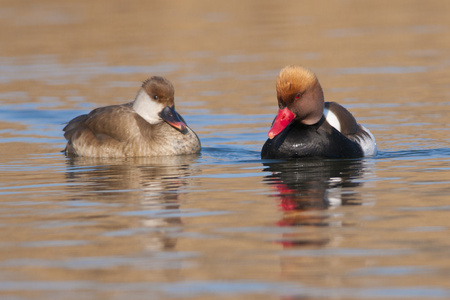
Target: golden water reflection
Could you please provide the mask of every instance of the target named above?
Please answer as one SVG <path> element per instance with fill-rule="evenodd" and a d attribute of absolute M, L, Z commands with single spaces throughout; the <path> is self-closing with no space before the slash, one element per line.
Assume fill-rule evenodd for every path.
<path fill-rule="evenodd" d="M 278 205 L 284 216 L 278 222 L 278 226 L 315 226 L 319 227 L 328 226 L 334 221 L 329 214 L 320 212 L 337 206 L 356 205 L 362 205 L 363 201 L 368 201 L 358 192 L 363 180 L 368 180 L 370 176 L 370 170 L 375 164 L 375 160 L 330 160 L 309 159 L 304 160 L 290 160 L 281 162 L 265 163 L 265 170 L 273 173 L 265 177 L 265 182 L 276 191 Z M 324 246 L 329 242 L 329 238 L 313 237 L 307 237 L 298 233 L 290 234 L 284 234 L 280 242 L 286 247 L 313 246 Z"/>
<path fill-rule="evenodd" d="M 194 181 L 191 177 L 199 173 L 198 166 L 195 170 L 192 166 L 199 158 L 198 154 L 190 156 L 154 157 L 143 157 L 120 159 L 78 158 L 71 158 L 67 161 L 68 169 L 66 174 L 68 193 L 74 195 L 72 201 L 80 199 L 91 202 L 126 203 L 131 203 L 144 213 L 137 213 L 143 228 L 153 229 L 153 233 L 146 240 L 146 250 L 160 251 L 174 248 L 177 240 L 166 236 L 165 230 L 183 225 L 180 216 L 179 192 Z M 145 211 L 153 212 L 145 215 Z M 127 228 L 121 228 L 126 232 Z"/>
<path fill-rule="evenodd" d="M 448 277 L 450 273 L 449 246 L 449 132 L 448 128 L 450 75 L 449 1 L 372 1 L 340 0 L 326 3 L 319 1 L 119 1 L 28 1 L 4 0 L 0 6 L 0 68 L 0 194 L 0 294 L 5 299 L 169 299 L 174 298 L 197 299 L 307 299 L 433 298 L 450 299 Z M 205 145 L 200 157 L 181 161 L 105 161 L 69 160 L 59 152 L 64 148 L 63 123 L 96 107 L 131 101 L 142 81 L 152 75 L 162 75 L 174 82 L 177 108 Z M 301 64 L 312 69 L 320 79 L 327 100 L 342 103 L 376 136 L 381 154 L 376 159 L 344 163 L 316 162 L 292 164 L 260 162 L 259 153 L 276 110 L 275 78 L 281 68 L 289 64 Z"/>

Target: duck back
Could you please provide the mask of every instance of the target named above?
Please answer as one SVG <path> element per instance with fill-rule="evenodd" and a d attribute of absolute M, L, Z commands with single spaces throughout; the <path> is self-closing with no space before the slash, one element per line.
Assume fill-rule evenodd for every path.
<path fill-rule="evenodd" d="M 177 155 L 198 153 L 201 147 L 200 142 L 196 134 L 187 126 L 183 133 L 178 131 L 168 124 L 164 122 L 157 124 L 150 124 L 146 121 L 133 110 L 131 102 L 126 104 L 109 106 L 98 108 L 87 114 L 78 116 L 70 121 L 63 129 L 64 135 L 68 142 L 65 151 L 66 155 L 73 156 L 102 157 L 129 157 L 152 156 Z"/>

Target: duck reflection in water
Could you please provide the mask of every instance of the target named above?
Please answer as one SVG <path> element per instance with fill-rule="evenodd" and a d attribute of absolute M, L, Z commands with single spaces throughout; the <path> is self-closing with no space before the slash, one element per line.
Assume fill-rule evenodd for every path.
<path fill-rule="evenodd" d="M 190 165 L 198 159 L 198 155 L 145 157 L 118 159 L 84 158 L 75 157 L 67 160 L 68 166 L 66 174 L 69 191 L 73 196 L 72 201 L 80 200 L 95 203 L 106 204 L 104 215 L 85 215 L 86 220 L 92 220 L 94 217 L 97 222 L 107 224 L 108 228 L 114 227 L 113 232 L 133 238 L 137 237 L 145 242 L 144 248 L 149 251 L 156 251 L 172 249 L 176 246 L 176 239 L 168 234 L 181 229 L 182 221 L 180 217 L 179 191 L 184 186 L 188 185 L 193 179 L 189 177 L 196 173 Z M 125 209 L 113 214 L 108 213 L 111 204 Z M 141 232 L 145 233 L 143 239 Z"/>
<path fill-rule="evenodd" d="M 361 195 L 354 189 L 362 184 L 357 180 L 368 175 L 368 161 L 359 159 L 351 160 L 334 160 L 308 159 L 306 160 L 291 160 L 265 163 L 265 170 L 273 173 L 265 178 L 265 182 L 275 188 L 279 201 L 279 205 L 283 213 L 283 218 L 278 222 L 278 226 L 329 226 L 329 214 L 313 213 L 332 207 L 342 205 L 362 205 Z M 319 246 L 329 243 L 329 238 L 314 237 L 310 239 L 298 236 L 284 236 L 285 240 L 280 242 L 286 246 L 300 246 L 309 245 Z"/>

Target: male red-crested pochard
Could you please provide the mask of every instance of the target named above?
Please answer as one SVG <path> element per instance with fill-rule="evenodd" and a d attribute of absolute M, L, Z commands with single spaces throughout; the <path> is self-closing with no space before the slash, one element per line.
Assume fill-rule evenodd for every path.
<path fill-rule="evenodd" d="M 199 153 L 201 149 L 200 141 L 194 131 L 189 128 L 183 118 L 174 109 L 174 89 L 170 81 L 162 77 L 155 76 L 144 81 L 134 101 L 125 104 L 106 106 L 95 109 L 88 114 L 81 115 L 71 120 L 63 129 L 64 135 L 68 142 L 64 152 L 70 156 L 103 157 L 134 157 L 180 155 Z"/>
<path fill-rule="evenodd" d="M 316 76 L 312 71 L 299 66 L 291 65 L 282 69 L 277 79 L 276 87 L 279 111 L 268 134 L 269 138 L 262 148 L 261 155 L 262 159 L 285 158 L 319 157 L 328 158 L 356 158 L 376 155 L 377 149 L 375 138 L 368 129 L 358 123 L 350 112 L 342 106 L 334 102 L 325 102 L 322 88 Z"/>

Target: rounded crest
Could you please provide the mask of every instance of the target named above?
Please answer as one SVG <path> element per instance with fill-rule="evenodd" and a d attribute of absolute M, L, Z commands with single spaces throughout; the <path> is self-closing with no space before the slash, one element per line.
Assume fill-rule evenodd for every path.
<path fill-rule="evenodd" d="M 151 99 L 157 102 L 162 103 L 167 106 L 172 106 L 174 103 L 174 88 L 171 82 L 163 77 L 158 76 L 154 76 L 144 81 L 142 85 L 142 89 L 149 95 Z"/>
<path fill-rule="evenodd" d="M 315 85 L 318 81 L 316 75 L 311 71 L 303 67 L 294 65 L 289 65 L 291 66 L 287 66 L 281 70 L 277 79 L 276 86 L 278 101 L 282 100 L 284 102 L 288 101 L 292 101 L 298 94 L 303 92 L 309 88 Z"/>

